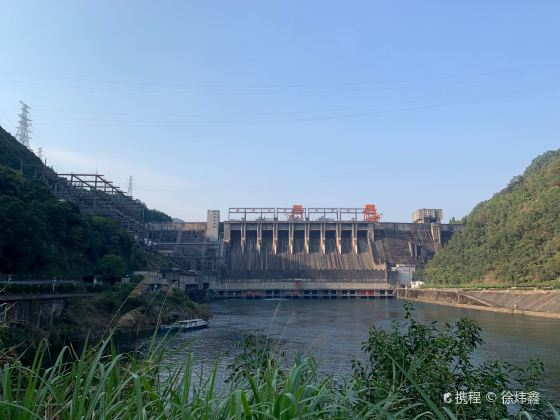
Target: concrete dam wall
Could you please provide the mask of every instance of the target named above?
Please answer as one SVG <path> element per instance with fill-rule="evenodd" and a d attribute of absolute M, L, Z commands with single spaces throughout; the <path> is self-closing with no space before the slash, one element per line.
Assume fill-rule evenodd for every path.
<path fill-rule="evenodd" d="M 428 261 L 462 226 L 436 224 L 410 223 L 327 222 L 315 221 L 231 221 L 224 224 L 224 240 L 223 268 L 221 278 L 221 288 L 225 290 L 240 289 L 304 289 L 317 290 L 322 288 L 348 290 L 382 290 L 392 289 L 393 269 L 398 265 L 418 267 Z"/>
<path fill-rule="evenodd" d="M 422 266 L 464 226 L 441 224 L 441 209 L 420 209 L 413 214 L 413 223 L 396 223 L 380 222 L 374 205 L 367 205 L 363 208 L 303 208 L 295 204 L 292 208 L 230 208 L 227 221 L 219 222 L 217 211 L 209 210 L 207 222 L 170 222 L 150 224 L 152 247 L 161 253 L 175 257 L 181 264 L 182 270 L 195 271 L 200 283 L 224 297 L 279 297 L 284 296 L 318 298 L 387 296 L 392 294 L 394 289 L 411 281 L 413 270 Z"/>

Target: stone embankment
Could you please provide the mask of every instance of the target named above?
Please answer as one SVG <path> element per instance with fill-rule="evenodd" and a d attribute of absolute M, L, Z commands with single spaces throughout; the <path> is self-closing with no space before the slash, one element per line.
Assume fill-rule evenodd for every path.
<path fill-rule="evenodd" d="M 560 318 L 560 290 L 551 290 L 533 289 L 529 290 L 511 289 L 502 290 L 490 289 L 448 289 L 425 288 L 421 289 L 399 289 L 396 294 L 399 299 L 417 301 L 454 306 L 458 307 L 491 311 L 495 312 L 512 313 L 543 317 Z"/>
<path fill-rule="evenodd" d="M 60 318 L 69 300 L 90 298 L 96 295 L 91 293 L 68 293 L 64 294 L 20 294 L 8 295 L 0 294 L 0 325 L 8 325 L 17 326 L 23 324 L 32 325 L 38 328 L 42 326 L 51 326 L 54 320 Z"/>

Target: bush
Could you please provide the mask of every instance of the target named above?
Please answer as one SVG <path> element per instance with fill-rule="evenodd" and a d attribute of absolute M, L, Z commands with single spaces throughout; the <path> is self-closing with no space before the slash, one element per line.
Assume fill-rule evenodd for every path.
<path fill-rule="evenodd" d="M 110 283 L 114 283 L 118 281 L 123 277 L 126 272 L 127 267 L 124 261 L 120 256 L 112 254 L 107 254 L 100 259 L 99 266 L 99 271 L 102 276 L 102 280 L 106 281 Z"/>
<path fill-rule="evenodd" d="M 450 393 L 454 395 L 458 392 L 479 392 L 482 400 L 480 404 L 456 404 L 455 401 L 444 406 L 445 411 L 450 411 L 460 418 L 502 418 L 508 415 L 506 407 L 499 398 L 493 404 L 483 400 L 488 392 L 493 392 L 500 396 L 502 392 L 518 390 L 529 391 L 537 391 L 538 380 L 543 371 L 543 363 L 532 359 L 525 368 L 517 367 L 507 362 L 496 360 L 487 361 L 479 365 L 475 365 L 472 360 L 473 353 L 482 342 L 480 326 L 474 321 L 463 317 L 453 325 L 446 322 L 443 330 L 437 329 L 435 322 L 426 326 L 418 322 L 412 316 L 413 310 L 412 305 L 405 303 L 405 324 L 394 321 L 390 332 L 371 326 L 368 341 L 364 343 L 363 349 L 367 356 L 367 362 L 353 361 L 354 379 L 362 390 L 361 397 L 369 401 L 376 401 L 389 395 L 395 395 L 399 403 L 394 410 L 414 404 L 414 408 L 409 409 L 409 415 L 420 416 L 428 412 L 445 417 L 443 409 L 438 408 L 443 402 L 443 394 Z M 533 406 L 525 404 L 520 406 L 521 410 L 539 415 L 542 405 Z"/>

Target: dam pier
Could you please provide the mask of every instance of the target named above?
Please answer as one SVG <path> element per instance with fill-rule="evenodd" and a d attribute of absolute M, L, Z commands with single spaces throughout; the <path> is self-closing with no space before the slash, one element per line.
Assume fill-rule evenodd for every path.
<path fill-rule="evenodd" d="M 367 205 L 363 208 L 304 208 L 298 204 L 288 208 L 229 208 L 227 221 L 220 222 L 218 210 L 209 210 L 207 223 L 151 223 L 150 228 L 153 246 L 157 251 L 175 257 L 190 274 L 182 280 L 188 287 L 211 288 L 221 298 L 299 298 L 316 299 L 392 297 L 396 289 L 410 286 L 416 269 L 423 266 L 458 231 L 462 229 L 462 225 L 441 223 L 442 213 L 440 209 L 422 209 L 415 212 L 411 223 L 380 222 L 380 215 L 374 205 Z"/>

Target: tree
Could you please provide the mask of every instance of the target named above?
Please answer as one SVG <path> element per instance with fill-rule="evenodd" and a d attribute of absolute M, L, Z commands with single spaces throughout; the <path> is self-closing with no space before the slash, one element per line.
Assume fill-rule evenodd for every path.
<path fill-rule="evenodd" d="M 508 416 L 507 406 L 499 400 L 481 403 L 464 403 L 453 398 L 448 401 L 441 401 L 446 393 L 483 399 L 489 392 L 500 395 L 511 390 L 520 389 L 537 392 L 544 365 L 538 360 L 530 360 L 523 368 L 500 360 L 490 360 L 476 364 L 473 356 L 482 342 L 481 329 L 475 321 L 463 317 L 453 324 L 447 322 L 443 328 L 437 328 L 435 323 L 423 324 L 413 318 L 413 308 L 408 302 L 405 306 L 405 322 L 394 321 L 389 331 L 371 325 L 368 340 L 363 345 L 366 361 L 353 360 L 353 378 L 358 390 L 358 396 L 364 400 L 372 402 L 382 401 L 388 394 L 396 397 L 392 409 L 396 411 L 407 409 L 406 414 L 407 418 L 426 418 L 425 413 L 431 411 L 440 418 L 448 418 L 439 408 L 442 404 L 459 419 L 482 418 L 503 418 Z M 545 404 L 533 405 L 522 403 L 518 408 L 527 411 L 536 418 L 544 418 Z"/>
<path fill-rule="evenodd" d="M 109 282 L 114 283 L 122 278 L 126 272 L 126 265 L 124 261 L 120 256 L 113 254 L 107 254 L 101 258 L 99 263 L 98 268 L 103 280 Z"/>

